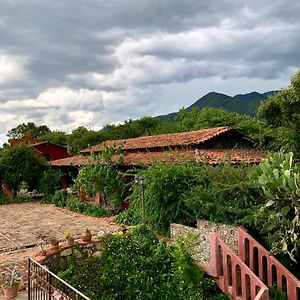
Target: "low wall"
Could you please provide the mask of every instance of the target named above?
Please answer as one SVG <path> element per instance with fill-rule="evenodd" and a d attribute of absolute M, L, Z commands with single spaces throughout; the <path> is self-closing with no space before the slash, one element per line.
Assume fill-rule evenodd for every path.
<path fill-rule="evenodd" d="M 238 252 L 238 244 L 237 227 L 230 225 L 220 224 L 207 221 L 203 220 L 197 220 L 197 228 L 190 227 L 179 224 L 170 224 L 170 233 L 171 239 L 174 243 L 179 238 L 187 239 L 191 245 L 191 254 L 194 260 L 203 268 L 207 270 L 210 266 L 210 240 L 209 235 L 213 232 L 217 232 L 220 236 L 223 241 L 237 254 Z"/>
<path fill-rule="evenodd" d="M 70 256 L 74 256 L 79 259 L 85 256 L 91 257 L 89 256 L 101 256 L 103 247 L 102 246 L 102 240 L 98 240 L 93 240 L 90 242 L 85 243 L 80 241 L 72 246 L 67 246 L 63 247 L 56 251 L 52 253 L 48 253 L 43 259 L 38 259 L 40 263 L 47 266 L 52 272 L 57 273 L 65 269 L 67 265 L 67 261 Z"/>

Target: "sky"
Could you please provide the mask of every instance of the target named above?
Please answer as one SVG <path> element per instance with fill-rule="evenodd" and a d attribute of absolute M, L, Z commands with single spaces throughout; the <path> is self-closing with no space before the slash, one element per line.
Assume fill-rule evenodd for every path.
<path fill-rule="evenodd" d="M 190 105 L 208 92 L 214 91 L 232 95 L 254 91 L 263 92 L 280 89 L 289 85 L 291 76 L 299 69 L 300 57 L 300 1 L 290 0 L 145 0 L 65 0 L 61 1 L 45 0 L 0 0 L 0 144 L 5 143 L 7 131 L 21 123 L 33 122 L 39 125 L 46 124 L 53 130 L 71 131 L 80 126 L 96 130 L 109 123 L 116 123 L 145 116 L 152 116 L 169 113 Z"/>

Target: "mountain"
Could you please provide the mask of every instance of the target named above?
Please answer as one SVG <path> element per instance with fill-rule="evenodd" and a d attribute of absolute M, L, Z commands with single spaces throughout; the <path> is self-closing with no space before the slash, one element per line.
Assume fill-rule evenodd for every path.
<path fill-rule="evenodd" d="M 185 109 L 190 112 L 192 109 L 196 108 L 200 109 L 206 107 L 218 108 L 222 108 L 225 110 L 242 114 L 246 114 L 251 116 L 255 116 L 257 108 L 260 102 L 267 99 L 271 95 L 275 94 L 278 91 L 271 91 L 263 93 L 253 92 L 245 94 L 239 94 L 232 97 L 224 94 L 215 92 L 211 92 L 207 94 Z M 171 113 L 169 114 L 156 117 L 163 120 L 174 119 L 177 113 Z"/>

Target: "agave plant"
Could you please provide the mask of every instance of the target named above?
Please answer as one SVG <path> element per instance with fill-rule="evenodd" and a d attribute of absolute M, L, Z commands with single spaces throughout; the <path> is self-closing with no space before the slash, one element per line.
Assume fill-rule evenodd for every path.
<path fill-rule="evenodd" d="M 21 280 L 21 274 L 17 266 L 14 266 L 13 270 L 9 273 L 2 273 L 0 276 L 0 281 L 2 281 L 4 282 L 3 286 L 4 288 L 15 287 L 19 285 Z"/>

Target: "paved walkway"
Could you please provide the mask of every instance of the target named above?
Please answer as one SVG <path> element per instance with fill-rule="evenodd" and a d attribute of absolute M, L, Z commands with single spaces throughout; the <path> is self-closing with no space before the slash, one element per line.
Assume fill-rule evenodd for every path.
<path fill-rule="evenodd" d="M 15 249 L 20 249 L 26 247 L 28 247 L 42 243 L 46 238 L 54 235 L 60 239 L 64 239 L 63 235 L 65 231 L 71 231 L 76 237 L 82 232 L 83 228 L 87 227 L 92 231 L 93 235 L 101 230 L 120 228 L 113 222 L 112 218 L 99 218 L 91 217 L 69 211 L 66 209 L 58 208 L 52 205 L 36 203 L 30 203 L 3 205 L 0 206 L 0 254 Z"/>
<path fill-rule="evenodd" d="M 40 244 L 45 242 L 46 239 L 54 235 L 59 239 L 64 240 L 64 232 L 69 231 L 73 233 L 74 237 L 78 237 L 84 228 L 89 228 L 94 235 L 101 231 L 109 232 L 121 228 L 113 221 L 113 217 L 99 218 L 91 217 L 69 211 L 66 209 L 58 208 L 52 205 L 44 204 L 37 202 L 31 202 L 31 203 L 0 205 L 0 272 L 7 271 L 17 264 L 23 273 L 26 269 L 28 257 L 35 257 L 40 251 Z"/>

